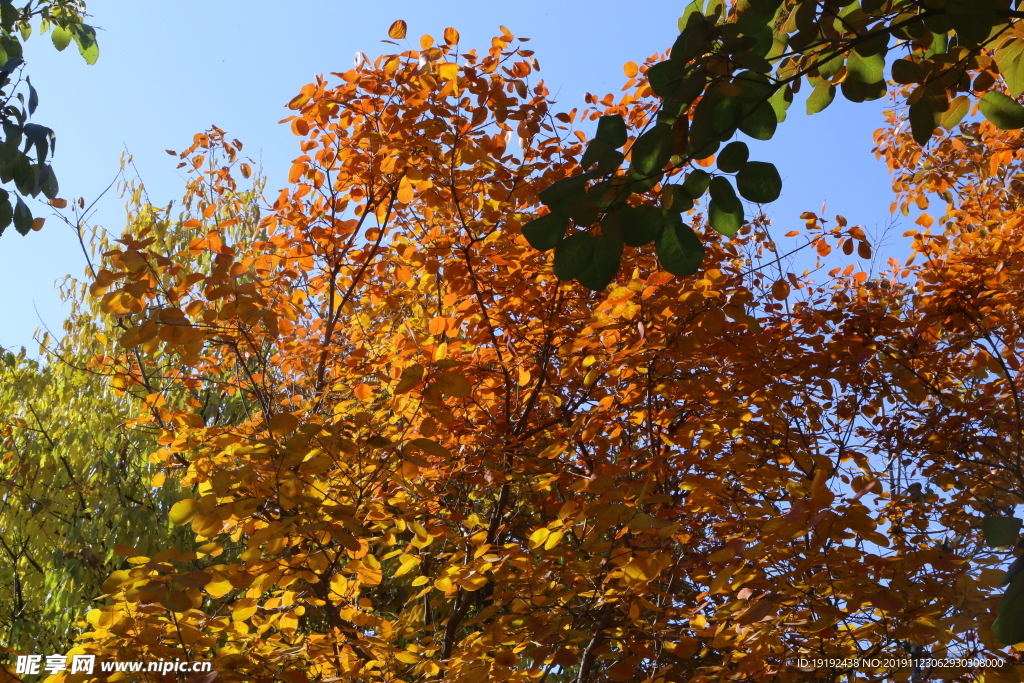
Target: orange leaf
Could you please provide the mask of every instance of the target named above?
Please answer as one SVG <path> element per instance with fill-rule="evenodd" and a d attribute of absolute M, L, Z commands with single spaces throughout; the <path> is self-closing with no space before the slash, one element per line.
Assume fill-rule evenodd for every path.
<path fill-rule="evenodd" d="M 398 39 L 402 39 L 406 37 L 407 33 L 407 23 L 403 20 L 400 19 L 393 22 L 388 31 L 389 38 Z"/>
<path fill-rule="evenodd" d="M 775 282 L 772 287 L 772 297 L 778 300 L 785 300 L 790 295 L 790 286 L 788 282 L 780 279 Z"/>
<path fill-rule="evenodd" d="M 420 45 L 423 50 L 429 50 L 434 45 L 434 41 L 433 37 L 428 34 L 424 34 L 420 40 Z"/>
<path fill-rule="evenodd" d="M 437 374 L 436 379 L 437 384 L 443 393 L 449 396 L 457 398 L 468 398 L 471 392 L 471 388 L 467 379 L 461 375 L 451 371 L 444 371 Z"/>
<path fill-rule="evenodd" d="M 394 389 L 394 394 L 402 394 L 409 391 L 419 384 L 420 384 L 423 378 L 425 369 L 422 365 L 415 364 L 404 369 L 401 374 L 398 385 Z"/>
<path fill-rule="evenodd" d="M 633 78 L 637 76 L 639 72 L 638 66 L 634 61 L 629 61 L 624 64 L 624 71 L 625 75 L 629 78 Z"/>
<path fill-rule="evenodd" d="M 446 44 L 451 45 L 458 44 L 460 37 L 459 33 L 455 28 L 449 27 L 444 30 L 444 37 Z"/>

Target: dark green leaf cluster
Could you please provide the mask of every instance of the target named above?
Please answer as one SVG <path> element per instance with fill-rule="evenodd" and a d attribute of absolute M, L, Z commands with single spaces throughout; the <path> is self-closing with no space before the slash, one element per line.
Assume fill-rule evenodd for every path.
<path fill-rule="evenodd" d="M 603 116 L 581 159 L 582 173 L 553 184 L 538 195 L 551 212 L 523 226 L 523 234 L 534 248 L 555 251 L 555 274 L 562 280 L 576 280 L 592 290 L 604 290 L 619 272 L 624 245 L 638 249 L 653 243 L 661 266 L 678 277 L 695 274 L 704 259 L 704 245 L 683 217 L 706 192 L 711 196 L 706 209 L 711 227 L 726 237 L 737 233 L 745 222 L 743 199 L 760 204 L 776 200 L 781 192 L 781 177 L 772 163 L 751 161 L 746 143 L 729 140 L 741 132 L 754 140 L 769 140 L 793 97 L 770 78 L 772 52 L 778 50 L 768 26 L 782 0 L 760 0 L 750 5 L 761 18 L 750 16 L 741 23 L 716 24 L 723 7 L 702 11 L 692 2 L 681 22 L 681 32 L 667 60 L 652 66 L 646 73 L 652 91 L 664 100 L 657 115 L 625 150 L 629 137 L 628 125 L 620 115 Z M 712 175 L 690 163 L 716 155 L 723 143 L 728 143 L 718 156 L 718 174 Z M 659 205 L 630 199 L 649 192 L 661 184 Z M 725 174 L 734 175 L 734 185 Z M 629 166 L 622 168 L 628 154 Z M 681 177 L 682 184 L 670 180 Z"/>
<path fill-rule="evenodd" d="M 95 29 L 81 21 L 85 14 L 84 4 L 78 0 L 38 0 L 19 7 L 10 0 L 0 0 L 0 124 L 3 134 L 0 144 L 0 184 L 14 184 L 13 189 L 0 189 L 0 235 L 11 223 L 23 236 L 31 230 L 33 223 L 32 211 L 23 198 L 42 196 L 50 200 L 56 198 L 59 190 L 57 178 L 48 160 L 55 148 L 55 132 L 46 126 L 28 122 L 38 106 L 38 94 L 24 70 L 22 42 L 31 36 L 33 20 L 38 18 L 41 33 L 51 31 L 52 42 L 59 52 L 74 42 L 88 64 L 94 64 L 99 55 Z"/>

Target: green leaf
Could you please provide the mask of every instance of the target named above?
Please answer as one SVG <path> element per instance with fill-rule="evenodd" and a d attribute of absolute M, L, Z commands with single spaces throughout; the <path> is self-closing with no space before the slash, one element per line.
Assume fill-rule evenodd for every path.
<path fill-rule="evenodd" d="M 782 187 L 782 181 L 777 169 L 773 163 L 751 161 L 744 164 L 736 176 L 736 182 L 740 195 L 749 201 L 764 204 L 777 200 L 781 193 Z"/>
<path fill-rule="evenodd" d="M 774 135 L 778 122 L 775 111 L 769 103 L 763 103 L 745 115 L 738 128 L 745 134 L 757 140 L 770 140 Z"/>
<path fill-rule="evenodd" d="M 744 218 L 743 206 L 732 187 L 727 178 L 719 176 L 712 179 L 709 187 L 711 198 L 708 208 L 708 217 L 712 228 L 726 236 L 732 236 L 739 230 L 742 225 Z"/>
<path fill-rule="evenodd" d="M 690 21 L 690 17 L 694 14 L 700 15 L 703 20 L 702 11 L 704 0 L 692 0 L 684 7 L 684 12 L 678 20 L 678 27 L 680 31 L 684 31 Z"/>
<path fill-rule="evenodd" d="M 697 273 L 704 258 L 705 251 L 702 243 L 690 226 L 684 223 L 678 214 L 670 213 L 665 215 L 666 224 L 656 241 L 656 253 L 660 262 L 666 271 L 680 277 L 685 277 Z"/>
<path fill-rule="evenodd" d="M 931 38 L 931 42 L 923 58 L 927 60 L 937 55 L 946 53 L 948 48 L 949 37 L 945 32 L 932 29 Z"/>
<path fill-rule="evenodd" d="M 594 249 L 595 245 L 594 238 L 590 233 L 580 231 L 565 238 L 557 245 L 555 250 L 554 271 L 559 280 L 566 281 L 575 279 L 584 272 L 594 258 Z"/>
<path fill-rule="evenodd" d="M 931 104 L 926 98 L 921 98 L 909 107 L 909 118 L 911 126 L 912 135 L 914 139 L 919 145 L 923 146 L 927 144 L 934 132 L 936 124 L 936 116 Z"/>
<path fill-rule="evenodd" d="M 567 219 L 559 214 L 552 212 L 533 220 L 522 226 L 522 233 L 533 248 L 541 251 L 545 251 L 555 248 L 562 239 L 567 227 Z"/>
<path fill-rule="evenodd" d="M 726 146 L 719 154 L 717 158 L 717 165 L 720 170 L 725 173 L 735 173 L 746 163 L 749 157 L 749 148 L 743 141 L 734 141 Z"/>
<path fill-rule="evenodd" d="M 820 77 L 824 79 L 831 79 L 836 75 L 844 63 L 843 55 L 839 53 L 826 60 L 817 62 L 816 65 Z"/>
<path fill-rule="evenodd" d="M 841 84 L 841 91 L 846 99 L 852 102 L 859 103 L 876 100 L 885 96 L 887 92 L 886 84 L 884 80 L 874 83 L 869 84 L 852 77 L 847 77 Z"/>
<path fill-rule="evenodd" d="M 867 84 L 874 84 L 884 80 L 885 60 L 883 54 L 876 54 L 868 56 L 863 56 L 855 52 L 851 52 L 847 61 L 847 69 L 850 75 Z"/>
<path fill-rule="evenodd" d="M 635 207 L 625 207 L 618 212 L 617 219 L 623 242 L 632 247 L 641 247 L 656 239 L 664 228 L 665 221 L 663 212 L 656 207 L 647 204 L 643 204 Z"/>
<path fill-rule="evenodd" d="M 806 101 L 806 111 L 808 115 L 812 115 L 821 112 L 831 104 L 834 100 L 836 92 L 835 86 L 826 82 L 820 82 L 813 90 Z"/>
<path fill-rule="evenodd" d="M 568 216 L 570 212 L 569 205 L 585 194 L 587 181 L 591 178 L 593 174 L 585 173 L 560 180 L 550 185 L 537 194 L 541 202 L 553 210 Z"/>
<path fill-rule="evenodd" d="M 96 63 L 99 55 L 99 50 L 96 38 L 95 28 L 82 24 L 75 24 L 73 27 L 73 38 L 78 46 L 80 53 L 84 58 L 87 64 L 92 65 Z"/>
<path fill-rule="evenodd" d="M 979 103 L 979 107 L 983 115 L 1001 130 L 1014 130 L 1024 128 L 1024 107 L 1014 99 L 1002 93 L 994 91 L 989 91 L 982 96 Z"/>
<path fill-rule="evenodd" d="M 6 190 L 0 189 L 0 235 L 2 235 L 7 226 L 10 225 L 13 219 L 13 208 L 10 201 L 9 194 Z"/>
<path fill-rule="evenodd" d="M 732 61 L 744 68 L 759 73 L 771 73 L 772 69 L 771 63 L 763 57 L 750 50 L 751 51 L 739 51 L 735 52 L 731 55 Z"/>
<path fill-rule="evenodd" d="M 864 57 L 869 57 L 875 55 L 880 55 L 884 56 L 888 49 L 888 45 L 891 33 L 889 28 L 881 24 L 881 28 L 877 28 L 867 34 L 866 38 L 861 40 L 853 49 L 854 53 L 858 54 Z"/>
<path fill-rule="evenodd" d="M 628 138 L 628 132 L 626 124 L 622 116 L 617 114 L 599 117 L 596 135 L 596 139 L 601 140 L 615 148 L 622 147 L 626 142 Z"/>
<path fill-rule="evenodd" d="M 694 200 L 686 189 L 681 185 L 665 184 L 662 188 L 660 202 L 663 209 L 680 213 L 691 210 L 694 205 Z"/>
<path fill-rule="evenodd" d="M 598 167 L 598 173 L 603 175 L 612 173 L 622 162 L 624 155 L 616 147 L 601 139 L 596 138 L 591 140 L 580 162 L 581 166 L 585 171 L 596 163 Z"/>
<path fill-rule="evenodd" d="M 1024 91 L 1024 58 L 1024 40 L 1016 38 L 996 52 L 995 59 L 1002 76 L 1013 97 L 1019 97 Z"/>
<path fill-rule="evenodd" d="M 711 176 L 705 171 L 698 168 L 690 172 L 684 180 L 683 186 L 694 200 L 699 199 L 707 190 L 711 181 Z"/>
<path fill-rule="evenodd" d="M 689 153 L 692 158 L 704 158 L 717 151 L 717 147 L 713 149 L 715 143 L 727 140 L 732 137 L 739 126 L 743 111 L 743 104 L 739 98 L 725 96 L 716 89 L 712 89 L 696 106 L 692 123 L 689 132 Z"/>
<path fill-rule="evenodd" d="M 13 215 L 13 221 L 16 229 L 22 236 L 26 235 L 30 232 L 32 225 L 32 215 L 30 209 L 24 202 L 20 196 L 16 196 L 16 204 Z"/>
<path fill-rule="evenodd" d="M 923 70 L 920 64 L 909 59 L 905 58 L 896 60 L 892 63 L 891 72 L 892 78 L 896 83 L 904 84 L 919 83 L 923 75 Z"/>
<path fill-rule="evenodd" d="M 29 77 L 26 76 L 26 81 L 29 87 L 28 108 L 30 116 L 34 113 L 38 105 L 38 95 L 36 89 L 32 85 Z"/>
<path fill-rule="evenodd" d="M 965 116 L 969 113 L 971 104 L 969 98 L 965 96 L 958 96 L 951 101 L 948 110 L 938 115 L 938 122 L 944 129 L 951 130 L 959 124 Z"/>
<path fill-rule="evenodd" d="M 592 195 L 593 201 L 599 211 L 604 212 L 624 203 L 632 193 L 625 181 L 621 176 L 617 176 L 614 180 L 608 180 L 597 183 L 587 190 L 588 195 Z"/>
<path fill-rule="evenodd" d="M 1016 577 L 1012 580 L 1006 592 L 1000 601 L 997 610 L 998 615 L 992 626 L 992 633 L 1000 641 L 1006 645 L 1012 645 L 1024 641 L 1024 573 L 1018 573 Z"/>
<path fill-rule="evenodd" d="M 769 102 L 775 112 L 778 123 L 784 122 L 787 117 L 787 112 L 794 99 L 794 95 L 791 84 L 787 84 L 786 86 L 778 89 L 771 97 Z"/>
<path fill-rule="evenodd" d="M 671 127 L 663 124 L 657 124 L 638 138 L 631 147 L 631 169 L 643 176 L 646 176 L 661 170 L 670 159 L 673 149 L 673 135 Z"/>
<path fill-rule="evenodd" d="M 741 88 L 739 99 L 749 104 L 757 104 L 771 97 L 781 88 L 770 82 L 765 74 L 752 71 L 742 71 L 734 76 L 733 83 Z"/>
<path fill-rule="evenodd" d="M 945 12 L 962 43 L 980 44 L 988 37 L 996 20 L 997 0 L 947 0 L 945 7 Z"/>
<path fill-rule="evenodd" d="M 42 192 L 46 198 L 51 200 L 57 197 L 59 189 L 56 177 L 51 166 L 44 164 L 40 166 L 40 183 Z"/>
<path fill-rule="evenodd" d="M 646 176 L 641 175 L 634 170 L 630 170 L 627 175 L 630 182 L 629 187 L 630 191 L 634 194 L 642 194 L 650 190 L 660 183 L 664 175 L 663 172 L 660 171 L 652 175 Z"/>
<path fill-rule="evenodd" d="M 703 16 L 698 14 L 689 18 L 685 27 L 679 35 L 671 48 L 670 60 L 681 66 L 709 50 L 712 33 L 711 25 Z"/>
<path fill-rule="evenodd" d="M 1018 541 L 1023 520 L 1019 518 L 994 515 L 987 515 L 983 518 L 982 527 L 985 542 L 988 547 L 1003 547 L 1015 545 Z M 1013 642 L 1022 642 L 1018 640 Z"/>
<path fill-rule="evenodd" d="M 578 282 L 589 289 L 596 291 L 601 291 L 607 288 L 618 272 L 623 248 L 622 241 L 616 233 L 617 229 L 610 225 L 609 233 L 603 233 L 593 237 L 593 256 L 591 262 L 577 277 Z"/>
<path fill-rule="evenodd" d="M 683 73 L 678 64 L 666 60 L 650 67 L 646 73 L 649 85 L 656 95 L 664 99 L 670 97 L 675 91 L 682 80 Z"/>

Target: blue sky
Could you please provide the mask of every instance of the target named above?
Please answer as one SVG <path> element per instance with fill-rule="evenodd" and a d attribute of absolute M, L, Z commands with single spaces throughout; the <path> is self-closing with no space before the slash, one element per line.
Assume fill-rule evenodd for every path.
<path fill-rule="evenodd" d="M 412 45 L 423 32 L 439 37 L 447 25 L 459 29 L 463 48 L 486 48 L 504 24 L 518 37 L 530 37 L 545 81 L 562 108 L 584 107 L 583 93 L 618 93 L 625 80 L 622 63 L 642 60 L 672 44 L 684 2 L 645 2 L 636 11 L 605 0 L 521 0 L 515 3 L 458 0 L 362 2 L 317 0 L 296 4 L 277 1 L 89 0 L 91 23 L 99 28 L 100 60 L 88 67 L 73 46 L 57 54 L 47 36 L 33 35 L 25 46 L 29 72 L 41 98 L 33 120 L 56 130 L 55 165 L 63 198 L 93 201 L 117 174 L 121 152 L 129 151 L 154 204 L 180 199 L 184 178 L 164 150 L 187 148 L 193 135 L 215 124 L 245 144 L 245 153 L 265 165 L 268 198 L 284 185 L 290 160 L 299 155 L 296 139 L 279 121 L 289 113 L 283 106 L 315 75 L 350 69 L 357 49 L 372 57 L 394 48 L 380 43 L 394 19 L 407 20 Z M 853 105 L 839 99 L 823 113 L 808 118 L 797 102 L 771 143 L 751 143 L 751 158 L 775 162 L 785 181 L 784 195 L 771 208 L 778 238 L 800 223 L 799 214 L 828 202 L 827 216 L 841 214 L 869 230 L 889 221 L 890 185 L 883 162 L 873 160 L 871 134 L 882 124 L 880 103 Z M 52 216 L 42 231 L 22 238 L 11 227 L 0 240 L 0 345 L 10 348 L 25 345 L 34 355 L 33 332 L 42 322 L 57 333 L 65 316 L 54 283 L 69 273 L 80 277 L 85 263 L 72 232 Z M 116 234 L 123 228 L 124 201 L 111 191 L 98 203 L 93 222 Z M 49 207 L 35 205 L 36 215 L 52 215 Z"/>

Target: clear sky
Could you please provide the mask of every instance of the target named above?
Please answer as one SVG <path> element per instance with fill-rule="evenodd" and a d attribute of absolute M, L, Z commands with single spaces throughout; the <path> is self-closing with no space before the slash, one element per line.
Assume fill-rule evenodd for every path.
<path fill-rule="evenodd" d="M 605 0 L 519 0 L 515 2 L 435 0 L 431 2 L 312 0 L 301 3 L 261 0 L 87 0 L 92 24 L 99 28 L 100 59 L 95 66 L 86 66 L 74 45 L 57 54 L 48 36 L 33 35 L 26 44 L 28 71 L 41 99 L 33 120 L 56 130 L 55 166 L 63 198 L 93 200 L 116 176 L 122 151 L 130 151 L 154 204 L 180 199 L 184 179 L 164 149 L 183 150 L 194 135 L 215 124 L 245 144 L 244 152 L 265 165 L 268 198 L 284 185 L 290 160 L 299 155 L 295 137 L 279 121 L 290 113 L 283 106 L 315 75 L 350 69 L 357 49 L 372 57 L 395 48 L 380 43 L 394 19 L 406 19 L 412 45 L 423 32 L 439 37 L 447 25 L 459 29 L 463 48 L 486 49 L 503 24 L 518 37 L 531 37 L 544 80 L 562 108 L 584 107 L 583 93 L 618 93 L 625 80 L 621 64 L 643 59 L 670 46 L 677 34 L 676 21 L 686 3 L 647 0 L 635 7 Z M 852 105 L 839 98 L 827 111 L 809 118 L 797 102 L 771 143 L 750 142 L 752 159 L 776 162 L 785 181 L 784 196 L 771 207 L 778 236 L 798 225 L 801 211 L 818 211 L 827 200 L 829 217 L 839 214 L 870 229 L 888 222 L 891 191 L 884 164 L 871 156 L 872 132 L 882 124 L 880 103 Z M 10 348 L 25 345 L 34 356 L 33 331 L 42 324 L 59 333 L 64 316 L 55 284 L 67 274 L 81 275 L 85 263 L 71 231 L 52 216 L 42 231 L 22 238 L 11 226 L 0 239 L 0 345 Z M 123 228 L 124 201 L 112 192 L 99 202 L 93 221 L 116 234 Z M 50 208 L 36 203 L 34 215 L 52 215 Z"/>

